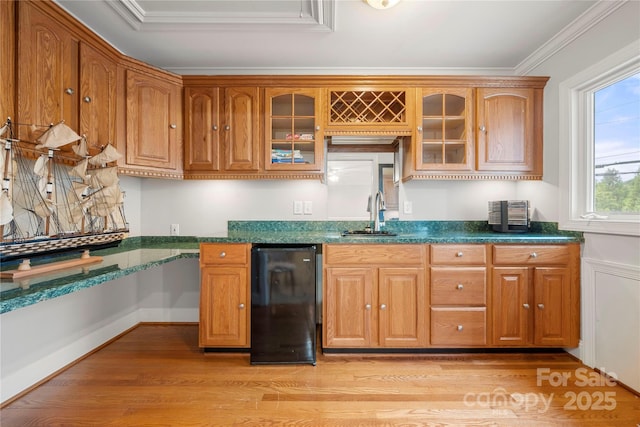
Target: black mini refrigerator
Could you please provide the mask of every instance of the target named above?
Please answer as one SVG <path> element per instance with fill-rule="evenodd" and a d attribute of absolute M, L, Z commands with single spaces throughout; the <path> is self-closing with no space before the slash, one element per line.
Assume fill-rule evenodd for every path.
<path fill-rule="evenodd" d="M 255 245 L 252 250 L 251 323 L 251 345 L 250 358 L 251 364 L 316 364 L 316 245 Z"/>

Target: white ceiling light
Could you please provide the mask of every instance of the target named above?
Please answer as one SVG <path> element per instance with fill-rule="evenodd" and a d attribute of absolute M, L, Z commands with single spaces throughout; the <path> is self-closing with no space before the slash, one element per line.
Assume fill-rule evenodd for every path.
<path fill-rule="evenodd" d="M 367 4 L 374 8 L 379 9 L 388 9 L 394 6 L 400 2 L 400 0 L 364 0 Z"/>

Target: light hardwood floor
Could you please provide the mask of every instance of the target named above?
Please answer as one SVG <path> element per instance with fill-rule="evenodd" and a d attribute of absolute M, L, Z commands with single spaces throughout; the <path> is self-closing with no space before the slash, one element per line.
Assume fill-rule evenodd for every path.
<path fill-rule="evenodd" d="M 602 377 L 565 354 L 456 354 L 385 356 L 319 355 L 317 365 L 272 365 L 250 366 L 248 354 L 204 354 L 197 346 L 197 325 L 140 325 L 118 339 L 65 370 L 55 377 L 7 405 L 0 412 L 0 426 L 5 427 L 43 426 L 353 426 L 443 426 L 447 425 L 482 426 L 637 426 L 640 421 L 640 398 L 618 385 L 601 384 Z M 566 387 L 553 381 L 567 376 Z"/>

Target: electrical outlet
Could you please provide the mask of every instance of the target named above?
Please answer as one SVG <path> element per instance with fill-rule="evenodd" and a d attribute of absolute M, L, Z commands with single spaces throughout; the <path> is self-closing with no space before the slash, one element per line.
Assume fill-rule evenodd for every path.
<path fill-rule="evenodd" d="M 170 229 L 170 235 L 173 236 L 179 236 L 179 224 L 171 224 Z"/>
<path fill-rule="evenodd" d="M 404 214 L 412 214 L 413 210 L 412 202 L 410 201 L 404 201 L 404 203 L 403 210 Z"/>
<path fill-rule="evenodd" d="M 304 214 L 307 215 L 311 215 L 312 213 L 312 201 L 304 201 Z"/>
<path fill-rule="evenodd" d="M 294 205 L 293 212 L 295 215 L 302 215 L 303 213 L 303 202 L 301 201 L 294 201 Z"/>

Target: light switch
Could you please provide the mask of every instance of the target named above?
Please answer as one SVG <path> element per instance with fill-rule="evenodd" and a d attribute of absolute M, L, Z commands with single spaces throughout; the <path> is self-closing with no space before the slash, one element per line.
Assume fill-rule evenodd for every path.
<path fill-rule="evenodd" d="M 294 201 L 294 206 L 293 213 L 296 215 L 302 215 L 303 213 L 303 202 L 301 201 Z"/>
<path fill-rule="evenodd" d="M 311 215 L 312 213 L 312 201 L 304 201 L 304 214 L 307 215 Z"/>

